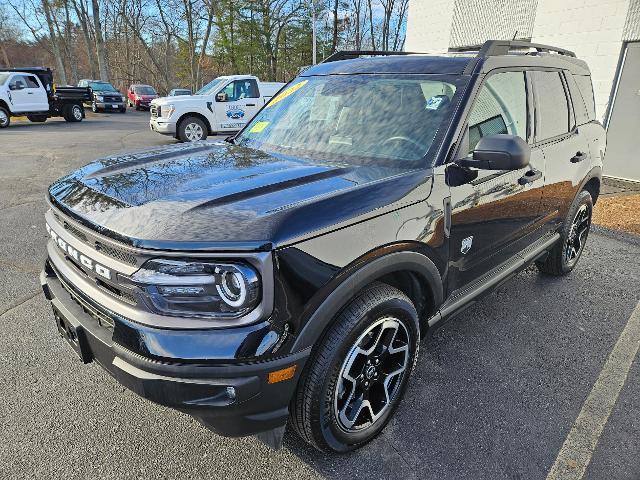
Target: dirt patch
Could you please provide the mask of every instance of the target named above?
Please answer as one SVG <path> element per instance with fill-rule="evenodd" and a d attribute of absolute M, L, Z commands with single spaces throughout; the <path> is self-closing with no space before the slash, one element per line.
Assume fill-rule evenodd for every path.
<path fill-rule="evenodd" d="M 599 225 L 640 235 L 640 194 L 619 196 L 602 197 L 598 200 L 593 213 L 593 222 Z"/>

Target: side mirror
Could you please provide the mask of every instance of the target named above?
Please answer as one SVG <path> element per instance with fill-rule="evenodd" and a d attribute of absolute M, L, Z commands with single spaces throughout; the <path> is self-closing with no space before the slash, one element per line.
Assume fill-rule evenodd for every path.
<path fill-rule="evenodd" d="M 16 81 L 14 84 L 10 85 L 10 90 L 21 90 L 25 88 L 25 84 L 21 81 Z"/>
<path fill-rule="evenodd" d="M 228 95 L 224 92 L 219 92 L 215 97 L 217 102 L 227 102 L 228 100 Z"/>
<path fill-rule="evenodd" d="M 477 144 L 472 154 L 472 158 L 465 158 L 461 159 L 456 162 L 459 166 L 466 167 L 489 170 L 517 170 L 525 167 L 529 165 L 531 150 L 528 144 L 521 138 L 517 136 L 505 134 L 497 134 L 481 138 Z"/>

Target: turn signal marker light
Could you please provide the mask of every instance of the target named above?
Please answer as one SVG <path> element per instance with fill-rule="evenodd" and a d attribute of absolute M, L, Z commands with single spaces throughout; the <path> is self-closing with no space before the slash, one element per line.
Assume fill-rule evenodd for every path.
<path fill-rule="evenodd" d="M 275 371 L 268 373 L 268 383 L 272 384 L 291 379 L 294 375 L 297 367 L 295 364 L 288 367 Z"/>

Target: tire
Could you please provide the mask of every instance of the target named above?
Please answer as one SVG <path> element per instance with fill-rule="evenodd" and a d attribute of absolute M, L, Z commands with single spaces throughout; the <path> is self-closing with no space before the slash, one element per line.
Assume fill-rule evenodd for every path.
<path fill-rule="evenodd" d="M 199 117 L 188 117 L 181 121 L 178 127 L 178 133 L 177 138 L 182 142 L 191 142 L 200 140 L 204 140 L 207 138 L 208 130 L 204 122 Z"/>
<path fill-rule="evenodd" d="M 593 207 L 592 197 L 588 191 L 583 190 L 576 197 L 568 213 L 561 231 L 561 240 L 553 248 L 545 259 L 536 261 L 537 268 L 543 273 L 555 276 L 562 276 L 567 274 L 573 270 L 581 256 L 590 230 Z"/>
<path fill-rule="evenodd" d="M 68 122 L 82 122 L 84 115 L 83 107 L 78 104 L 73 104 L 71 105 L 66 105 L 63 110 L 63 118 Z"/>
<path fill-rule="evenodd" d="M 47 116 L 45 115 L 27 115 L 27 117 L 30 122 L 37 123 L 42 123 L 46 121 L 47 120 Z"/>
<path fill-rule="evenodd" d="M 93 113 L 98 113 L 99 111 L 99 110 L 95 102 L 96 101 L 92 102 L 92 104 L 91 108 Z"/>
<path fill-rule="evenodd" d="M 124 114 L 128 112 L 127 111 L 126 107 L 124 107 L 120 109 L 119 112 Z"/>
<path fill-rule="evenodd" d="M 390 420 L 403 395 L 417 357 L 420 336 L 417 311 L 409 298 L 400 291 L 386 284 L 375 283 L 360 292 L 337 317 L 333 325 L 313 352 L 298 386 L 291 405 L 291 422 L 294 428 L 303 439 L 319 450 L 325 452 L 346 452 L 362 446 L 377 436 Z M 381 350 L 385 343 L 396 351 L 388 355 L 388 350 Z M 368 409 L 356 397 L 369 399 Z"/>
<path fill-rule="evenodd" d="M 10 115 L 9 111 L 5 108 L 4 107 L 0 107 L 0 129 L 3 128 L 7 128 L 10 124 Z"/>
<path fill-rule="evenodd" d="M 140 107 L 137 105 L 136 104 L 135 109 L 136 111 L 140 111 Z"/>

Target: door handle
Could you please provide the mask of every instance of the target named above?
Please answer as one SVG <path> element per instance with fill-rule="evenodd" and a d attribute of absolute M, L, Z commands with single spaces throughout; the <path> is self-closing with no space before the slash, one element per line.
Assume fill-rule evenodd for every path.
<path fill-rule="evenodd" d="M 585 159 L 586 157 L 586 153 L 579 151 L 577 152 L 576 152 L 575 156 L 570 159 L 570 162 L 573 163 L 578 163 Z"/>
<path fill-rule="evenodd" d="M 31 91 L 27 92 L 27 94 L 32 95 L 33 93 L 34 92 L 29 92 Z"/>
<path fill-rule="evenodd" d="M 256 105 L 252 103 L 250 105 L 249 103 L 244 106 L 250 107 L 254 107 Z"/>
<path fill-rule="evenodd" d="M 537 180 L 541 178 L 542 178 L 542 172 L 538 170 L 533 169 L 528 171 L 517 181 L 521 185 L 526 185 L 532 183 Z"/>

